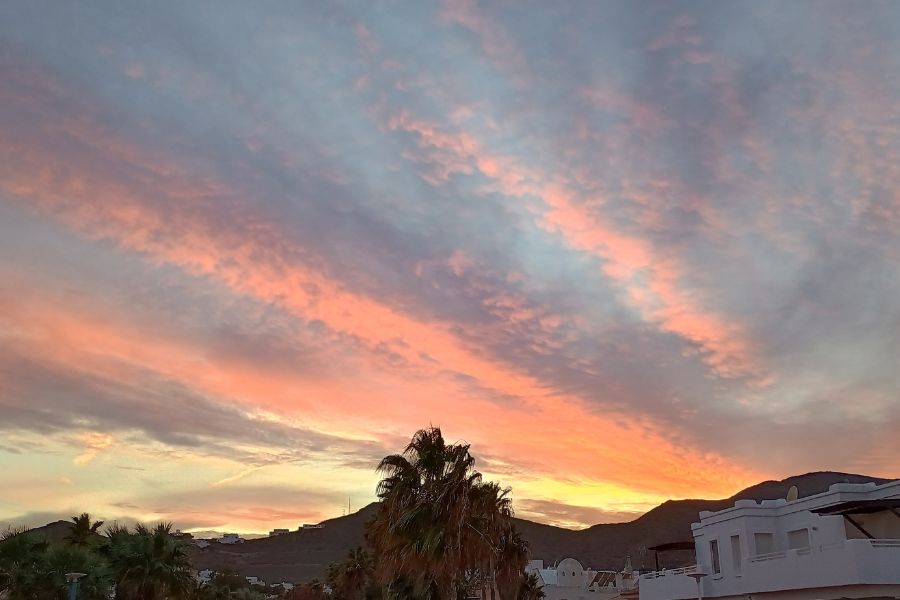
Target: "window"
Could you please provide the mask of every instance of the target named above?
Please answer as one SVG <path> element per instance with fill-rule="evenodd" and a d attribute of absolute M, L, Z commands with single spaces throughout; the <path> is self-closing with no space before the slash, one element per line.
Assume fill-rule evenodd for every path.
<path fill-rule="evenodd" d="M 741 562 L 742 558 L 741 554 L 740 539 L 740 535 L 734 535 L 730 537 L 733 565 L 733 570 L 736 575 L 741 575 Z"/>
<path fill-rule="evenodd" d="M 718 541 L 713 539 L 710 543 L 710 553 L 711 557 L 712 569 L 714 574 L 719 574 L 721 570 L 718 547 Z"/>
<path fill-rule="evenodd" d="M 774 552 L 774 536 L 772 533 L 756 532 L 754 535 L 754 539 L 755 551 L 757 556 L 767 554 Z"/>
<path fill-rule="evenodd" d="M 805 528 L 788 532 L 788 549 L 795 549 L 810 548 L 810 541 L 809 530 Z"/>

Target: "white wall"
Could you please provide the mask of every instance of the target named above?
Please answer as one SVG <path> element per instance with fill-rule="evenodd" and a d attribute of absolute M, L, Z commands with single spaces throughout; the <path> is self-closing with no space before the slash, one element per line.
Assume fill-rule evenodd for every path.
<path fill-rule="evenodd" d="M 731 508 L 714 513 L 702 512 L 700 522 L 692 525 L 697 552 L 698 570 L 708 574 L 702 582 L 704 596 L 719 597 L 768 592 L 865 584 L 878 585 L 900 585 L 900 519 L 888 512 L 861 516 L 859 521 L 875 537 L 899 540 L 895 542 L 853 538 L 865 537 L 839 516 L 821 516 L 809 510 L 861 499 L 900 498 L 900 481 L 879 486 L 839 484 L 822 494 L 790 502 L 783 500 L 768 501 L 758 504 L 753 501 L 739 501 Z M 640 584 L 641 600 L 667 600 L 696 598 L 696 582 L 685 574 L 670 574 L 663 576 L 642 576 Z M 717 541 L 720 572 L 714 573 L 710 543 L 713 539 Z M 741 561 L 736 565 L 732 553 L 732 536 L 738 536 Z M 758 548 L 757 534 L 771 534 L 771 548 Z"/>

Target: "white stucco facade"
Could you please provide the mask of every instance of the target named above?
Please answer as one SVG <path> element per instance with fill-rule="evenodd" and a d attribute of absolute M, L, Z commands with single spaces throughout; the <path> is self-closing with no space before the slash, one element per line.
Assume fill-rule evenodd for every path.
<path fill-rule="evenodd" d="M 646 574 L 640 577 L 640 600 L 687 600 L 698 597 L 699 590 L 705 598 L 741 598 L 756 597 L 822 600 L 842 598 L 900 598 L 900 512 L 891 504 L 900 500 L 900 481 L 878 486 L 874 484 L 835 484 L 826 492 L 797 500 L 739 501 L 732 507 L 718 512 L 700 512 L 700 522 L 692 525 L 698 566 Z M 847 512 L 847 516 L 816 514 L 839 508 Z M 703 573 L 700 591 L 691 573 Z"/>

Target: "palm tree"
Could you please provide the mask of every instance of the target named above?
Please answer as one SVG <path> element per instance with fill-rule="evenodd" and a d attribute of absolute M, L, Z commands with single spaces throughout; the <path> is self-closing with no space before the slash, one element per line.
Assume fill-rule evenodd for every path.
<path fill-rule="evenodd" d="M 115 585 L 115 600 L 144 600 L 185 599 L 189 597 L 193 587 L 189 563 L 184 544 L 171 537 L 171 523 L 161 523 L 151 529 L 140 523 L 131 533 L 126 527 L 114 526 L 108 530 L 108 542 L 104 549 L 109 559 Z"/>
<path fill-rule="evenodd" d="M 415 595 L 426 600 L 453 600 L 470 592 L 473 585 L 481 588 L 483 597 L 503 594 L 503 600 L 514 596 L 525 564 L 521 556 L 527 556 L 527 547 L 514 531 L 509 490 L 492 483 L 484 483 L 466 444 L 446 444 L 439 428 L 429 428 L 416 433 L 402 454 L 386 456 L 377 469 L 384 476 L 376 490 L 382 504 L 367 529 L 367 539 L 376 556 L 376 579 L 391 592 L 409 585 Z"/>
<path fill-rule="evenodd" d="M 517 598 L 517 600 L 543 600 L 545 593 L 543 590 L 537 575 L 534 573 L 529 573 L 522 579 Z"/>
<path fill-rule="evenodd" d="M 466 546 L 474 560 L 479 577 L 482 598 L 498 596 L 497 581 L 497 571 L 500 566 L 500 558 L 504 537 L 513 526 L 511 521 L 512 511 L 508 488 L 502 489 L 497 483 L 489 482 L 473 486 L 470 491 L 469 540 Z"/>
<path fill-rule="evenodd" d="M 504 525 L 500 532 L 499 541 L 496 556 L 495 582 L 500 600 L 516 600 L 525 577 L 524 570 L 528 563 L 528 544 L 511 523 Z"/>
<path fill-rule="evenodd" d="M 379 464 L 378 471 L 384 475 L 377 489 L 382 504 L 369 528 L 369 539 L 378 558 L 376 573 L 380 583 L 389 588 L 407 580 L 424 600 L 454 598 L 462 572 L 461 531 L 466 512 L 466 498 L 471 478 L 481 478 L 472 468 L 474 461 L 468 451 L 468 445 L 446 445 L 438 427 L 416 432 L 403 454 L 386 456 Z"/>
<path fill-rule="evenodd" d="M 7 600 L 30 600 L 39 596 L 42 582 L 41 574 L 44 570 L 45 556 L 48 545 L 46 540 L 39 538 L 26 529 L 12 529 L 0 534 L 0 596 Z"/>
<path fill-rule="evenodd" d="M 75 572 L 86 573 L 78 582 L 78 600 L 108 600 L 111 587 L 111 582 L 108 569 L 102 558 L 89 549 L 77 546 L 53 545 L 47 552 L 42 578 L 46 595 L 42 596 L 49 599 L 65 598 L 68 587 L 65 574 Z"/>
<path fill-rule="evenodd" d="M 374 573 L 371 559 L 366 551 L 362 548 L 357 548 L 350 551 L 346 559 L 340 562 L 332 564 L 328 569 L 327 576 L 327 581 L 332 590 L 333 597 L 337 600 L 365 600 L 368 591 L 374 580 Z"/>
<path fill-rule="evenodd" d="M 88 549 L 76 546 L 57 544 L 53 545 L 25 530 L 6 531 L 0 538 L 0 596 L 6 600 L 55 600 L 65 597 L 67 590 L 66 573 L 81 572 L 86 574 L 79 582 L 79 598 L 86 600 L 109 600 L 110 582 L 106 568 L 101 558 Z"/>
<path fill-rule="evenodd" d="M 103 525 L 104 521 L 96 521 L 92 522 L 89 513 L 82 513 L 81 515 L 71 517 L 72 523 L 70 533 L 64 538 L 68 543 L 75 546 L 86 547 L 95 539 L 99 536 L 98 532 L 99 528 Z"/>

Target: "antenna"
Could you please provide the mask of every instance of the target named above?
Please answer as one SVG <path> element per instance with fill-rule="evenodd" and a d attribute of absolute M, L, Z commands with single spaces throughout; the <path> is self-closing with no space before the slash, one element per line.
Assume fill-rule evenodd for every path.
<path fill-rule="evenodd" d="M 792 485 L 789 489 L 787 493 L 786 500 L 790 502 L 797 500 L 799 495 L 799 491 L 796 485 Z"/>

